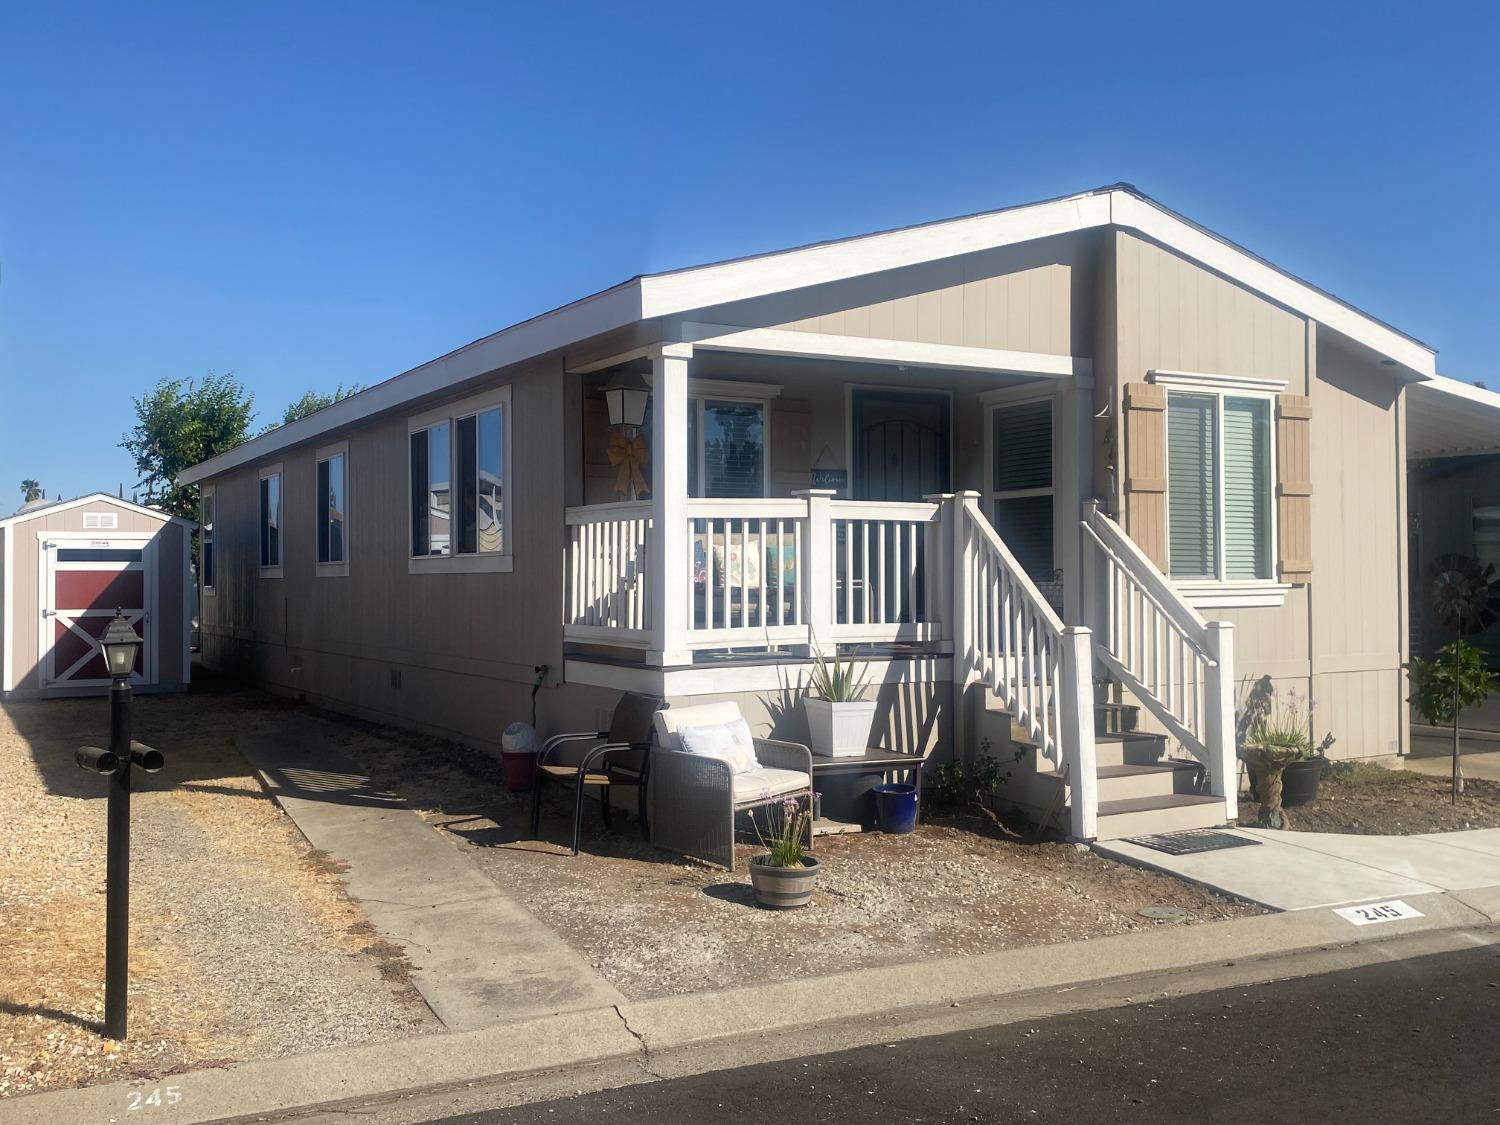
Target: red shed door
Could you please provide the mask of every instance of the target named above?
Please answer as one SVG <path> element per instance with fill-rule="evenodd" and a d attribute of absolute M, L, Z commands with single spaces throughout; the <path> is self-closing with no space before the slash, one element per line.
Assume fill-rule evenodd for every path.
<path fill-rule="evenodd" d="M 102 686 L 110 682 L 98 641 L 119 608 L 143 640 L 132 678 L 134 684 L 156 683 L 156 665 L 153 629 L 155 577 L 155 545 L 148 538 L 113 538 L 105 539 L 59 539 L 43 541 L 44 593 L 41 664 L 43 688 L 66 688 Z"/>

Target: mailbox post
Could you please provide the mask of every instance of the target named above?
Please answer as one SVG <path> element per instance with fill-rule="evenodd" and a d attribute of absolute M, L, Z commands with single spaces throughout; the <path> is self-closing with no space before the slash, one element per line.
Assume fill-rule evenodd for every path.
<path fill-rule="evenodd" d="M 105 1036 L 124 1041 L 127 1023 L 129 897 L 129 820 L 131 765 L 155 773 L 164 763 L 162 753 L 131 739 L 130 709 L 133 693 L 129 682 L 143 641 L 119 610 L 99 641 L 112 681 L 110 692 L 111 729 L 108 750 L 84 746 L 74 755 L 80 767 L 109 777 L 107 817 Z"/>

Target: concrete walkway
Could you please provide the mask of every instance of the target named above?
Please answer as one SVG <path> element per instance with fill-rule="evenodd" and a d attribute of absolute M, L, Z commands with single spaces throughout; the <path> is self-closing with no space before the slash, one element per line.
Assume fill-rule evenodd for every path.
<path fill-rule="evenodd" d="M 1492 743 L 1465 742 L 1461 751 L 1461 766 L 1464 778 L 1500 781 L 1500 736 L 1496 736 L 1496 741 Z M 1430 776 L 1451 778 L 1451 742 L 1448 742 L 1441 755 L 1432 756 L 1410 757 L 1402 764 L 1404 769 Z"/>
<path fill-rule="evenodd" d="M 502 891 L 395 795 L 375 788 L 358 766 L 328 742 L 326 728 L 312 720 L 300 720 L 281 729 L 239 737 L 235 743 L 312 845 L 348 865 L 343 884 L 381 935 L 405 947 L 415 967 L 412 980 L 439 1019 L 451 1030 L 473 1029 L 500 1021 L 615 1005 L 624 999 L 560 937 Z"/>
<path fill-rule="evenodd" d="M 1292 832 L 1235 828 L 1226 831 L 1258 842 L 1253 846 L 1176 856 L 1122 840 L 1093 845 L 1100 854 L 1136 865 L 1150 867 L 1261 905 L 1285 911 L 1334 906 L 1409 895 L 1465 891 L 1500 886 L 1500 828 L 1411 836 L 1390 836 Z"/>

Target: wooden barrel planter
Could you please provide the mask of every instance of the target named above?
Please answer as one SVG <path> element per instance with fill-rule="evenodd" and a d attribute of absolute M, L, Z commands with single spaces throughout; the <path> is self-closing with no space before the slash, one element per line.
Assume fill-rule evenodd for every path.
<path fill-rule="evenodd" d="M 810 901 L 820 873 L 820 862 L 814 857 L 804 856 L 800 867 L 781 867 L 770 864 L 768 854 L 749 859 L 750 875 L 756 901 L 761 906 L 776 909 L 783 909 L 804 906 Z"/>

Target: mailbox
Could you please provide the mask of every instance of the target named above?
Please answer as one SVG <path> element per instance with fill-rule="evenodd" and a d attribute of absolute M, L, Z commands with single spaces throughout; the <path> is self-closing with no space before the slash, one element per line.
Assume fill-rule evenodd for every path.
<path fill-rule="evenodd" d="M 114 752 L 96 747 L 86 746 L 78 749 L 75 753 L 75 761 L 81 768 L 104 775 L 114 774 L 120 766 L 119 758 Z"/>

